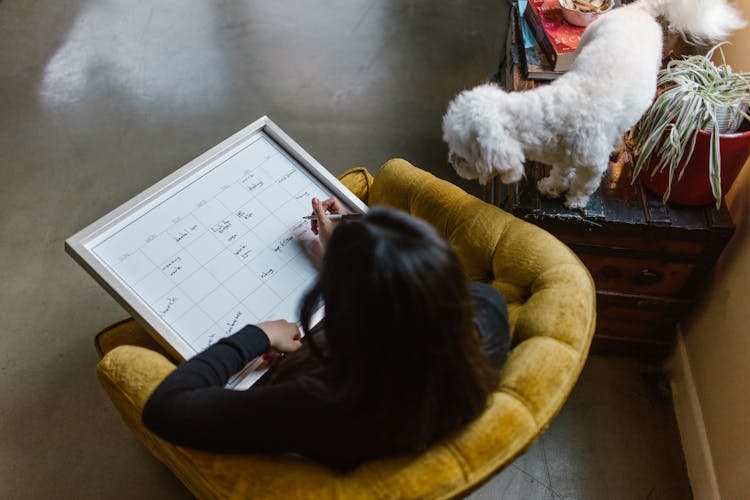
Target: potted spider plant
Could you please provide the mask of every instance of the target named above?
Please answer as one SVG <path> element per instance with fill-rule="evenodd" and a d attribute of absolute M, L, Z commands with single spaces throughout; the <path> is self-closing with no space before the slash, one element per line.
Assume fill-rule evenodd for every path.
<path fill-rule="evenodd" d="M 719 43 L 705 55 L 695 55 L 679 60 L 670 61 L 659 73 L 657 85 L 660 90 L 655 100 L 632 131 L 631 139 L 637 159 L 632 181 L 640 176 L 644 185 L 653 192 L 662 195 L 663 202 L 671 201 L 679 204 L 700 205 L 714 202 L 719 209 L 722 197 L 729 189 L 750 154 L 750 117 L 747 112 L 750 101 L 750 73 L 735 73 L 726 63 Z M 723 64 L 715 65 L 712 61 L 713 54 L 718 48 L 721 54 Z"/>

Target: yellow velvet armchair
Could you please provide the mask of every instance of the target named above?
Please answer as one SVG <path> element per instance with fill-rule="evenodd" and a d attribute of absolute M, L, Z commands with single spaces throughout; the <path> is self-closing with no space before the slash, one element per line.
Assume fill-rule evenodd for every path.
<path fill-rule="evenodd" d="M 476 198 L 403 160 L 390 160 L 374 178 L 364 169 L 353 169 L 341 176 L 342 182 L 369 205 L 386 205 L 399 208 L 428 221 L 455 246 L 470 279 L 490 283 L 502 293 L 508 304 L 513 346 L 485 412 L 450 441 L 438 443 L 422 455 L 391 457 L 366 463 L 345 475 L 300 456 L 223 455 L 192 450 L 172 445 L 154 436 L 141 425 L 141 411 L 150 394 L 174 366 L 156 343 L 131 319 L 112 326 L 98 335 L 96 345 L 102 358 L 97 367 L 97 376 L 122 416 L 139 439 L 199 498 L 378 499 L 452 498 L 468 493 L 505 466 L 532 444 L 564 404 L 584 365 L 595 326 L 595 289 L 589 273 L 572 252 L 550 234 Z"/>

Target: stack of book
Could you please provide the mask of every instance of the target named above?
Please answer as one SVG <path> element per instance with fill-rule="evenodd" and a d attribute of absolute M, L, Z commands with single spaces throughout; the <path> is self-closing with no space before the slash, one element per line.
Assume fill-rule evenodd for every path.
<path fill-rule="evenodd" d="M 514 65 L 520 68 L 523 78 L 529 80 L 553 80 L 563 74 L 554 70 L 547 57 L 541 49 L 528 28 L 522 16 L 518 10 L 519 7 L 514 6 L 511 14 L 512 18 L 509 27 L 510 32 L 508 37 L 509 51 L 509 56 L 512 58 Z"/>
<path fill-rule="evenodd" d="M 563 19 L 558 0 L 528 0 L 528 3 L 524 1 L 519 1 L 517 36 L 522 37 L 519 41 L 525 61 L 524 77 L 531 79 L 544 79 L 548 80 L 556 78 L 571 67 L 576 49 L 585 28 L 571 25 Z"/>

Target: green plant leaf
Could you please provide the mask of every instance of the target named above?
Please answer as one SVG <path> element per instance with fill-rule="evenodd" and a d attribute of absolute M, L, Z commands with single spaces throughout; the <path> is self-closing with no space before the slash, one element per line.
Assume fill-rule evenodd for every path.
<path fill-rule="evenodd" d="M 670 61 L 658 74 L 657 85 L 663 89 L 633 129 L 631 137 L 635 145 L 636 162 L 633 175 L 633 182 L 643 171 L 650 171 L 652 175 L 667 168 L 668 184 L 663 201 L 668 199 L 676 174 L 677 180 L 682 179 L 689 160 L 694 154 L 698 130 L 711 130 L 711 141 L 708 173 L 713 193 L 720 208 L 721 200 L 721 163 L 717 113 L 717 108 L 728 108 L 731 123 L 739 125 L 744 121 L 750 122 L 750 73 L 734 73 L 726 63 L 716 66 L 710 58 L 717 49 L 724 58 L 721 44 L 717 44 L 705 55 L 698 55 Z M 649 161 L 655 154 L 658 161 Z"/>
<path fill-rule="evenodd" d="M 716 209 L 718 210 L 721 205 L 722 194 L 721 183 L 721 168 L 720 145 L 720 135 L 718 131 L 718 127 L 715 127 L 711 134 L 710 160 L 709 162 L 710 182 L 713 194 L 716 201 Z"/>

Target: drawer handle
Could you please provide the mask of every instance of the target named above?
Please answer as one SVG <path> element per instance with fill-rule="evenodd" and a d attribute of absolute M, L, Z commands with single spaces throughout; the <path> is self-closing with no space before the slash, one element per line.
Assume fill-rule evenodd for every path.
<path fill-rule="evenodd" d="M 646 268 L 644 268 L 635 276 L 634 282 L 639 285 L 652 285 L 661 282 L 663 279 L 663 273 Z"/>

